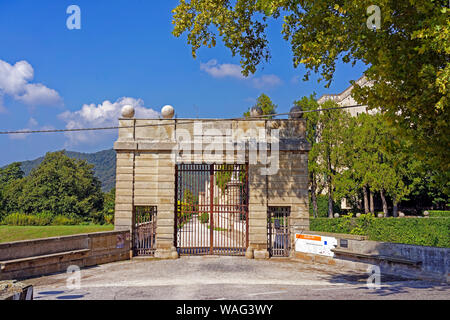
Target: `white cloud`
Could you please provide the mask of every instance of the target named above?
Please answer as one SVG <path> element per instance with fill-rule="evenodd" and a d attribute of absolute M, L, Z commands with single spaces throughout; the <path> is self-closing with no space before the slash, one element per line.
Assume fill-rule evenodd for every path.
<path fill-rule="evenodd" d="M 132 105 L 135 109 L 135 114 L 136 118 L 158 118 L 160 114 L 156 111 L 145 107 L 142 99 L 136 99 L 128 97 L 123 97 L 114 102 L 106 100 L 100 104 L 85 104 L 78 110 L 73 112 L 67 111 L 59 115 L 60 119 L 66 122 L 66 129 L 97 127 L 109 127 L 118 125 L 118 120 L 121 116 L 121 110 L 124 105 Z M 117 134 L 117 130 L 106 130 L 102 131 L 87 131 L 69 132 L 65 134 L 68 139 L 66 146 L 71 146 L 81 144 L 94 144 L 108 138 L 112 138 L 113 134 Z"/>
<path fill-rule="evenodd" d="M 15 95 L 20 94 L 24 87 L 28 82 L 28 81 L 33 79 L 34 75 L 34 71 L 32 67 L 28 62 L 24 61 L 19 61 L 13 66 L 8 63 L 4 61 L 0 60 L 0 88 L 7 94 L 11 95 Z"/>
<path fill-rule="evenodd" d="M 296 84 L 298 84 L 300 81 L 300 76 L 298 75 L 296 75 L 291 78 L 291 83 Z"/>
<path fill-rule="evenodd" d="M 30 118 L 28 122 L 28 126 L 34 127 L 38 125 L 38 123 L 36 119 L 32 118 Z"/>
<path fill-rule="evenodd" d="M 6 109 L 3 104 L 3 95 L 0 91 L 0 113 L 6 113 Z"/>
<path fill-rule="evenodd" d="M 24 89 L 25 91 L 23 95 L 17 97 L 16 99 L 28 105 L 62 105 L 62 100 L 58 93 L 54 90 L 47 87 L 41 84 L 27 84 Z"/>
<path fill-rule="evenodd" d="M 253 87 L 260 89 L 266 89 L 277 86 L 282 83 L 281 79 L 277 76 L 272 74 L 264 75 L 257 77 L 251 75 L 248 77 L 244 77 L 241 72 L 241 67 L 236 64 L 218 64 L 217 60 L 213 59 L 205 63 L 200 63 L 200 70 L 204 71 L 210 75 L 215 78 L 223 78 L 228 77 L 235 78 L 241 80 L 249 81 Z"/>
<path fill-rule="evenodd" d="M 0 59 L 0 96 L 4 95 L 8 95 L 21 102 L 31 106 L 44 105 L 62 105 L 62 99 L 56 91 L 47 87 L 40 83 L 29 83 L 34 77 L 34 68 L 26 61 L 20 61 L 12 65 Z M 0 102 L 0 110 L 5 109 Z"/>
<path fill-rule="evenodd" d="M 277 86 L 282 83 L 281 79 L 277 76 L 272 74 L 270 75 L 264 75 L 260 77 L 256 77 L 252 79 L 253 86 L 259 89 L 265 89 Z"/>
<path fill-rule="evenodd" d="M 17 131 L 29 131 L 34 129 L 38 126 L 38 122 L 33 118 L 30 118 L 29 120 L 26 128 Z M 23 140 L 27 138 L 30 134 L 28 133 L 21 133 L 19 134 L 12 134 L 8 135 L 10 139 L 15 140 Z M 42 128 L 41 129 L 42 131 Z"/>
<path fill-rule="evenodd" d="M 212 76 L 216 78 L 231 77 L 239 79 L 243 79 L 246 78 L 242 75 L 240 66 L 235 64 L 219 64 L 218 65 L 217 60 L 213 59 L 206 63 L 202 63 L 200 64 L 200 68 L 201 70 L 206 72 Z"/>

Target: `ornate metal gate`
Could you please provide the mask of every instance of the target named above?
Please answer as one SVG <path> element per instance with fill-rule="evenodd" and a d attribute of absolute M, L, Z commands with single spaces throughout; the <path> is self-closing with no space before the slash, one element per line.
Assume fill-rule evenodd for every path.
<path fill-rule="evenodd" d="M 186 254 L 197 255 L 213 254 L 218 255 L 244 255 L 248 244 L 248 166 L 244 164 L 176 164 L 175 200 L 176 208 L 176 231 L 175 244 L 180 255 Z"/>
<path fill-rule="evenodd" d="M 270 256 L 280 256 L 284 257 L 289 256 L 291 247 L 290 236 L 289 220 L 290 212 L 290 207 L 268 207 L 268 248 Z"/>
<path fill-rule="evenodd" d="M 135 206 L 135 222 L 133 232 L 133 251 L 134 255 L 153 255 L 155 251 L 156 247 L 156 238 L 157 216 L 157 206 Z"/>

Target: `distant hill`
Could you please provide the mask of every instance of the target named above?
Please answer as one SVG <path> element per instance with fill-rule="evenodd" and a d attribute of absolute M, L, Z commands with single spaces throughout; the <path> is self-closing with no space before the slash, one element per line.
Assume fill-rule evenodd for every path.
<path fill-rule="evenodd" d="M 85 160 L 89 163 L 94 165 L 95 176 L 101 181 L 102 185 L 102 190 L 106 192 L 110 191 L 115 185 L 116 163 L 116 152 L 112 149 L 91 153 L 84 153 L 69 151 L 65 151 L 65 153 L 68 157 L 72 158 Z M 44 157 L 41 157 L 34 160 L 25 161 L 21 162 L 21 167 L 25 174 L 25 175 L 29 175 L 32 169 L 36 167 L 43 161 Z"/>

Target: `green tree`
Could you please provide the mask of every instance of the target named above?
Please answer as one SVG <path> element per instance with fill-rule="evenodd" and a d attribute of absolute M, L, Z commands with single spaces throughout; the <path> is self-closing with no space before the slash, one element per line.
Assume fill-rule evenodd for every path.
<path fill-rule="evenodd" d="M 364 202 L 364 213 L 374 213 L 374 205 L 373 200 L 374 192 L 380 191 L 376 187 L 383 178 L 380 174 L 380 153 L 383 146 L 383 140 L 386 124 L 381 119 L 381 115 L 372 115 L 364 113 L 350 119 L 348 130 L 344 133 L 346 142 L 341 145 L 344 165 L 345 168 L 337 178 L 337 187 L 339 195 L 349 199 L 357 199 L 361 190 L 362 190 Z"/>
<path fill-rule="evenodd" d="M 21 163 L 15 162 L 0 170 L 0 221 L 6 213 L 14 211 L 18 209 L 17 198 L 17 192 L 20 192 L 21 186 L 21 181 L 24 175 L 24 173 L 21 168 Z"/>
<path fill-rule="evenodd" d="M 398 217 L 398 206 L 399 202 L 406 199 L 413 189 L 415 184 L 411 179 L 415 173 L 414 167 L 416 164 L 416 160 L 415 160 L 411 150 L 412 146 L 407 140 L 397 140 L 395 137 L 395 133 L 393 128 L 387 126 L 384 138 L 384 144 L 380 159 L 380 168 L 378 173 L 379 179 L 378 178 L 379 189 L 382 193 L 382 200 L 384 190 L 392 198 L 393 206 L 393 216 Z M 385 204 L 383 199 L 383 210 L 385 214 L 388 213 L 384 210 Z"/>
<path fill-rule="evenodd" d="M 115 206 L 115 196 L 116 190 L 117 189 L 113 188 L 108 192 L 103 194 L 104 198 L 103 203 L 103 210 L 105 214 L 114 214 Z"/>
<path fill-rule="evenodd" d="M 115 206 L 115 194 L 116 190 L 117 189 L 113 188 L 108 192 L 103 194 L 103 211 L 102 209 L 103 222 L 109 224 L 113 224 L 114 222 Z"/>
<path fill-rule="evenodd" d="M 318 143 L 319 133 L 319 112 L 309 112 L 303 114 L 306 119 L 306 137 L 312 148 L 308 155 L 308 164 L 309 186 L 311 193 L 311 201 L 313 214 L 314 218 L 318 217 L 318 201 L 317 196 L 322 192 L 321 181 L 318 177 L 320 174 L 320 165 L 318 162 L 318 148 L 315 148 L 316 143 Z M 302 97 L 300 100 L 294 101 L 293 105 L 300 108 L 305 111 L 315 110 L 319 109 L 319 104 L 318 104 L 314 94 L 307 97 Z"/>
<path fill-rule="evenodd" d="M 242 184 L 243 187 L 245 182 L 246 176 L 246 172 L 240 165 L 228 164 L 219 165 L 218 169 L 215 173 L 215 180 L 216 185 L 220 188 L 222 193 L 226 192 L 227 185 L 231 180 L 234 175 Z"/>
<path fill-rule="evenodd" d="M 18 196 L 18 201 L 21 211 L 31 214 L 39 213 L 45 211 L 51 212 L 55 215 L 62 215 L 70 217 L 87 217 L 94 212 L 101 211 L 103 204 L 103 196 L 100 186 L 100 182 L 94 175 L 93 166 L 82 160 L 71 159 L 62 152 L 47 153 L 43 161 L 37 168 L 33 169 L 29 176 L 24 179 L 23 184 L 22 191 Z"/>
<path fill-rule="evenodd" d="M 276 113 L 276 109 L 277 107 L 266 94 L 262 93 L 257 99 L 256 104 L 252 107 L 257 107 L 261 108 L 263 116 L 264 115 L 271 115 Z M 248 111 L 244 113 L 244 117 L 250 117 L 250 108 Z M 270 116 L 266 118 L 272 118 Z"/>
<path fill-rule="evenodd" d="M 411 166 L 412 175 L 409 178 L 409 183 L 415 184 L 411 191 L 410 197 L 414 204 L 420 204 L 421 209 L 431 207 L 435 209 L 445 210 L 447 206 L 450 202 L 450 198 L 445 193 L 438 183 L 436 183 L 436 172 L 425 162 L 414 158 L 414 162 Z"/>
<path fill-rule="evenodd" d="M 15 180 L 22 178 L 23 178 L 24 174 L 23 170 L 21 168 L 21 163 L 19 162 L 15 162 L 11 164 L 4 168 L 0 169 L 0 185 L 3 185 Z"/>
<path fill-rule="evenodd" d="M 196 203 L 196 199 L 194 195 L 190 190 L 191 189 L 186 189 L 184 192 L 183 202 L 187 204 L 192 205 Z"/>
<path fill-rule="evenodd" d="M 254 73 L 258 65 L 271 59 L 266 29 L 270 18 L 283 20 L 282 37 L 291 44 L 294 68 L 302 64 L 308 69 L 304 79 L 308 79 L 312 71 L 318 73 L 330 84 L 338 61 L 355 64 L 360 60 L 368 66 L 365 73 L 372 85 L 362 88 L 356 85 L 353 93 L 357 101 L 379 109 L 386 115 L 399 134 L 413 142 L 416 156 L 427 162 L 439 175 L 438 180 L 449 193 L 450 167 L 449 157 L 450 143 L 449 83 L 450 75 L 450 20 L 447 0 L 401 0 L 395 1 L 383 0 L 376 3 L 380 8 L 381 18 L 380 29 L 369 28 L 367 21 L 371 19 L 367 11 L 368 7 L 374 4 L 372 0 L 343 0 L 338 2 L 323 0 L 225 0 L 221 1 L 201 0 L 180 0 L 179 4 L 173 11 L 173 34 L 178 37 L 185 33 L 194 57 L 201 46 L 214 47 L 219 36 L 233 55 L 240 55 L 243 75 Z"/>
<path fill-rule="evenodd" d="M 365 213 L 374 212 L 373 205 L 373 194 L 379 192 L 382 200 L 384 214 L 388 216 L 387 196 L 391 197 L 393 204 L 393 215 L 397 216 L 398 203 L 403 200 L 407 200 L 408 196 L 425 178 L 422 167 L 423 163 L 414 157 L 411 145 L 407 140 L 398 140 L 395 135 L 395 130 L 387 124 L 384 114 L 378 114 L 372 115 L 364 113 L 351 118 L 347 134 L 346 143 L 341 145 L 345 151 L 343 153 L 344 169 L 335 177 L 337 193 L 341 196 L 346 198 L 358 195 L 359 190 L 363 189 L 364 209 Z"/>
<path fill-rule="evenodd" d="M 337 198 L 344 198 L 351 203 L 353 207 L 360 207 L 361 191 L 363 188 L 360 169 L 355 163 L 359 159 L 364 157 L 362 151 L 359 147 L 364 145 L 358 141 L 361 138 L 358 134 L 358 125 L 355 117 L 351 117 L 348 122 L 348 126 L 345 130 L 340 132 L 343 143 L 339 145 L 341 157 L 340 159 L 342 168 L 335 174 L 335 185 L 336 187 L 335 194 Z M 363 197 L 369 196 L 365 193 Z M 365 211 L 370 211 L 367 207 Z"/>
<path fill-rule="evenodd" d="M 324 182 L 326 186 L 326 190 L 328 197 L 328 217 L 332 219 L 333 215 L 334 201 L 339 200 L 334 192 L 336 187 L 336 178 L 344 170 L 343 151 L 342 147 L 345 143 L 345 134 L 348 130 L 350 118 L 350 114 L 342 109 L 337 109 L 321 112 L 317 112 L 318 116 L 316 127 L 316 134 L 317 138 L 316 143 L 313 144 L 310 152 L 314 158 L 315 164 L 313 165 L 315 172 Z M 332 101 L 325 101 L 320 107 L 325 109 L 328 108 L 334 108 L 338 105 Z"/>

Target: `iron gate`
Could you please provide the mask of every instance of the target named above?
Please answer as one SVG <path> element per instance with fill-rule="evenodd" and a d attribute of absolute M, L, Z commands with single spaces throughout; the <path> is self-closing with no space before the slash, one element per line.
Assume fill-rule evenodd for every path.
<path fill-rule="evenodd" d="M 291 247 L 290 234 L 289 221 L 290 211 L 290 207 L 268 207 L 268 248 L 270 256 L 280 256 L 284 257 L 289 256 Z"/>
<path fill-rule="evenodd" d="M 134 255 L 153 255 L 155 251 L 156 247 L 157 208 L 156 206 L 136 206 L 134 212 L 135 210 L 135 222 L 133 230 L 133 251 Z"/>
<path fill-rule="evenodd" d="M 176 231 L 175 244 L 179 254 L 204 255 L 208 254 L 223 255 L 244 255 L 248 245 L 248 165 L 244 164 L 177 164 L 175 172 L 176 177 L 175 192 L 176 220 Z"/>

